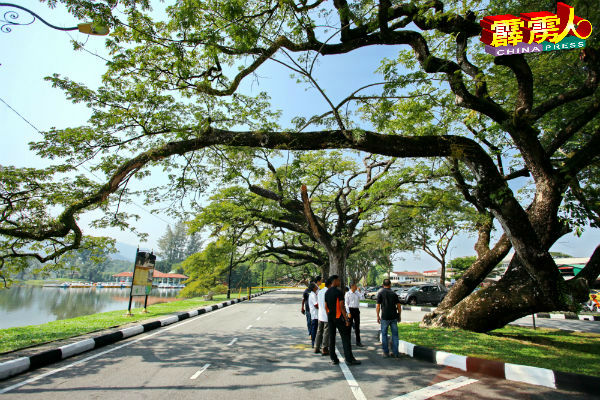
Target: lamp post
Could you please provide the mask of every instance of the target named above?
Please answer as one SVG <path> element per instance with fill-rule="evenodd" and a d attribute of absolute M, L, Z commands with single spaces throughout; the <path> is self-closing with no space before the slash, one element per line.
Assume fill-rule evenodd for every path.
<path fill-rule="evenodd" d="M 30 14 L 33 18 L 30 22 L 26 23 L 17 22 L 19 15 L 16 11 L 10 10 L 4 13 L 3 17 L 0 18 L 0 31 L 4 33 L 10 33 L 13 26 L 24 26 L 33 24 L 37 19 L 52 29 L 63 31 L 73 31 L 77 30 L 88 35 L 103 36 L 109 34 L 109 27 L 90 22 L 81 23 L 73 27 L 59 27 L 48 22 L 34 12 L 20 5 L 9 3 L 0 3 L 0 7 L 10 7 L 22 10 Z"/>

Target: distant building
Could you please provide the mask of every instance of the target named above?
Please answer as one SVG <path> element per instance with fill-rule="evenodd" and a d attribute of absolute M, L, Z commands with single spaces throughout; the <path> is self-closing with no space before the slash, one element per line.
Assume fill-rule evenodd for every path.
<path fill-rule="evenodd" d="M 393 271 L 390 275 L 390 279 L 393 285 L 405 285 L 415 283 L 423 283 L 427 282 L 425 275 L 423 273 L 414 271 Z"/>
<path fill-rule="evenodd" d="M 570 258 L 554 258 L 555 262 L 561 271 L 563 271 L 563 275 L 566 275 L 565 278 L 570 274 L 565 274 L 566 270 L 574 271 L 578 272 L 589 262 L 590 258 L 568 257 Z M 500 277 L 505 273 L 514 255 L 514 252 L 505 257 L 500 263 L 501 271 Z"/>
<path fill-rule="evenodd" d="M 153 285 L 164 284 L 181 284 L 188 279 L 188 276 L 182 274 L 172 273 L 164 273 L 155 269 L 153 272 Z M 133 273 L 131 272 L 122 272 L 114 275 L 116 282 L 131 282 Z"/>

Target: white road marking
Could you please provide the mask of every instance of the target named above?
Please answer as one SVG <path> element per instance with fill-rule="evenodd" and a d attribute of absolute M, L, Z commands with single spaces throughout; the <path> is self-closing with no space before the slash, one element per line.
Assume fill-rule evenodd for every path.
<path fill-rule="evenodd" d="M 346 364 L 344 358 L 342 358 L 337 348 L 335 350 L 338 357 L 340 361 L 339 365 L 345 377 L 356 400 L 366 400 L 366 397 L 363 392 L 359 385 L 355 379 L 352 373 Z"/>
<path fill-rule="evenodd" d="M 423 388 L 392 399 L 393 400 L 425 400 L 437 395 L 468 385 L 478 381 L 462 376 L 456 378 L 449 380 L 437 383 L 428 387 Z"/>
<path fill-rule="evenodd" d="M 204 366 L 193 375 L 189 378 L 192 380 L 194 380 L 196 379 L 211 365 L 209 364 L 205 364 Z"/>
<path fill-rule="evenodd" d="M 258 316 L 256 319 L 258 322 L 261 318 L 261 316 Z"/>
<path fill-rule="evenodd" d="M 265 314 L 269 311 L 267 310 L 265 310 L 264 313 Z"/>
<path fill-rule="evenodd" d="M 160 328 L 158 331 L 115 347 L 101 352 L 67 365 L 47 372 L 28 379 L 0 390 L 0 394 L 3 394 L 18 388 L 37 381 L 46 377 L 84 363 L 90 360 L 95 359 L 104 355 L 147 339 L 168 331 L 185 325 L 203 318 L 225 310 L 235 309 L 227 307 L 214 311 L 186 321 L 178 323 L 166 328 Z"/>
<path fill-rule="evenodd" d="M 246 327 L 246 330 L 248 330 L 253 326 L 251 325 L 250 325 Z"/>
<path fill-rule="evenodd" d="M 226 346 L 231 346 L 239 339 L 235 338 L 231 340 L 231 342 Z"/>

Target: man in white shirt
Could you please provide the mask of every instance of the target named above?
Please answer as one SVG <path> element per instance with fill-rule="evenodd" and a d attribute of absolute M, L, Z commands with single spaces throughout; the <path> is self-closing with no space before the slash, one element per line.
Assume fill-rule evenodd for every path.
<path fill-rule="evenodd" d="M 361 342 L 360 335 L 360 311 L 359 307 L 360 300 L 364 298 L 364 295 L 358 290 L 356 284 L 352 284 L 350 290 L 346 293 L 345 298 L 345 306 L 349 317 L 350 325 L 354 328 L 356 340 L 356 346 L 361 347 L 363 346 Z"/>
<path fill-rule="evenodd" d="M 320 290 L 317 295 L 318 301 L 318 328 L 316 341 L 314 353 L 318 353 L 321 352 L 321 347 L 322 345 L 322 355 L 325 356 L 329 355 L 329 330 L 328 322 L 327 313 L 325 305 L 325 294 L 328 289 L 327 285 Z"/>
<path fill-rule="evenodd" d="M 310 330 L 312 346 L 314 347 L 317 333 L 318 323 L 318 302 L 317 295 L 318 287 L 315 283 L 311 283 L 309 287 L 310 293 L 308 299 L 310 314 L 312 319 L 311 324 L 311 332 Z"/>

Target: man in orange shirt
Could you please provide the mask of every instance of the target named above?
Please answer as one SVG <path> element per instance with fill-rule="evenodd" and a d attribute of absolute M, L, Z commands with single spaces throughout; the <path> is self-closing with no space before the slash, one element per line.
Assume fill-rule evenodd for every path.
<path fill-rule="evenodd" d="M 350 334 L 350 325 L 344 302 L 344 294 L 339 288 L 341 284 L 339 277 L 336 274 L 328 278 L 328 283 L 331 283 L 330 287 L 325 294 L 325 302 L 328 314 L 327 317 L 329 325 L 329 344 L 331 363 L 335 365 L 340 364 L 335 349 L 336 328 L 339 332 L 342 340 L 345 360 L 348 365 L 358 365 L 362 363 L 355 359 L 352 353 Z"/>

